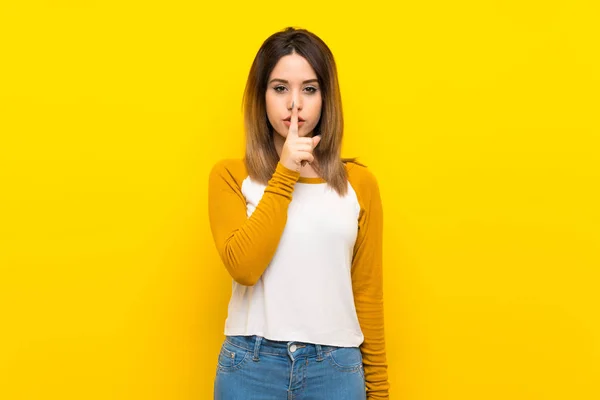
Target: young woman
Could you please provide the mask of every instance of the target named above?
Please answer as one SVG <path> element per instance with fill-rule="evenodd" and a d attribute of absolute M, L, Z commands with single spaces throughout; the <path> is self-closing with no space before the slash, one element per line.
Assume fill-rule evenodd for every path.
<path fill-rule="evenodd" d="M 307 30 L 287 28 L 272 35 L 262 44 L 251 67 L 244 94 L 246 145 L 245 158 L 219 161 L 212 169 L 209 180 L 209 216 L 212 233 L 220 256 L 233 280 L 224 340 L 218 358 L 213 397 L 218 400 L 250 399 L 271 400 L 296 399 L 319 400 L 389 399 L 385 346 L 382 279 L 382 207 L 376 179 L 366 167 L 352 159 L 340 158 L 344 123 L 336 67 L 331 51 L 321 39 Z"/>

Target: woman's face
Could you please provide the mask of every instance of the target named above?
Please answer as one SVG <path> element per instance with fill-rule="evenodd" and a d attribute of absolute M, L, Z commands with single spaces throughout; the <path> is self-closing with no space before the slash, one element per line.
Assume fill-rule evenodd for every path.
<path fill-rule="evenodd" d="M 277 63 L 268 79 L 266 94 L 266 108 L 269 121 L 280 138 L 286 138 L 289 129 L 292 101 L 298 109 L 298 131 L 300 137 L 310 137 L 321 116 L 322 101 L 321 92 L 316 74 L 306 59 L 294 53 L 282 57 Z"/>

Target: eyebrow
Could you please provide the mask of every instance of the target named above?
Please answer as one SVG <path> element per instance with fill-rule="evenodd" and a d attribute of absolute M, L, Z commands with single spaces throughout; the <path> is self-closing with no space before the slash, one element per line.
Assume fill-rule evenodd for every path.
<path fill-rule="evenodd" d="M 279 82 L 287 84 L 289 83 L 289 81 L 277 78 L 273 79 L 268 83 Z M 302 82 L 303 84 L 307 83 L 316 82 L 318 83 L 318 79 L 310 79 Z"/>

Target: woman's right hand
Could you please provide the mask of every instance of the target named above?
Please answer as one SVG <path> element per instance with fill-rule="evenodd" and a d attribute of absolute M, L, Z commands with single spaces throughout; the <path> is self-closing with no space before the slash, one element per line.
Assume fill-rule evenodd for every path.
<path fill-rule="evenodd" d="M 280 163 L 288 169 L 298 171 L 304 166 L 306 162 L 311 163 L 314 161 L 313 151 L 322 138 L 318 135 L 313 137 L 299 137 L 298 132 L 298 111 L 296 106 L 292 105 L 292 112 L 289 130 L 283 146 L 280 159 Z"/>

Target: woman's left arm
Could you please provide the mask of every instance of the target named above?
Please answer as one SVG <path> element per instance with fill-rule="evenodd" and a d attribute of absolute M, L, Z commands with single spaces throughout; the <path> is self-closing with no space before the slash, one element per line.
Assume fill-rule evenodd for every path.
<path fill-rule="evenodd" d="M 360 347 L 363 359 L 368 400 L 378 400 L 389 399 L 389 386 L 387 370 L 384 329 L 383 288 L 382 252 L 383 218 L 382 204 L 376 177 L 366 169 L 357 166 L 355 174 L 354 185 L 361 205 L 358 234 L 354 249 L 352 268 L 352 279 L 354 299 L 357 314 L 364 337 L 364 341 Z"/>

